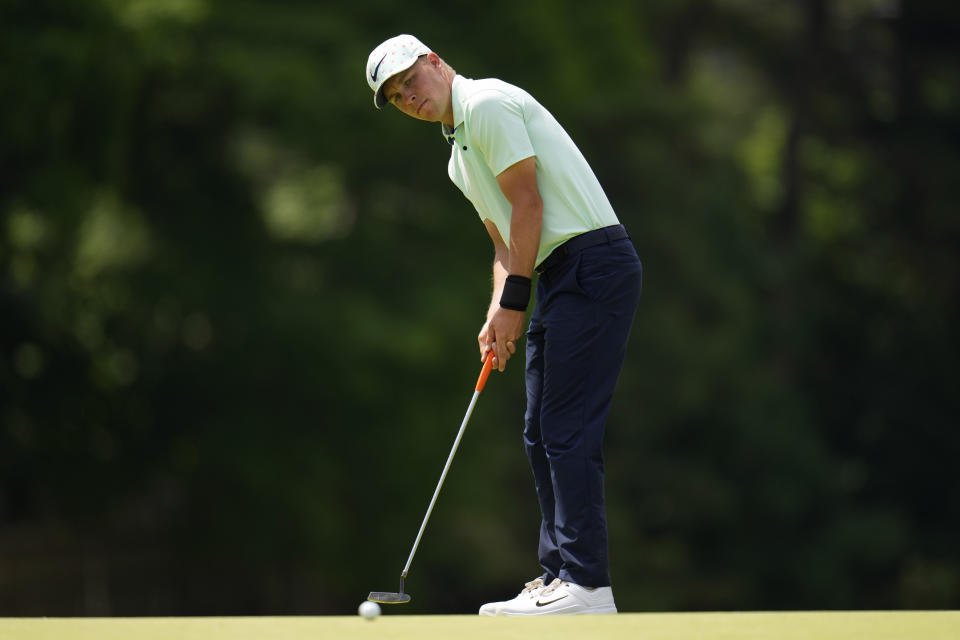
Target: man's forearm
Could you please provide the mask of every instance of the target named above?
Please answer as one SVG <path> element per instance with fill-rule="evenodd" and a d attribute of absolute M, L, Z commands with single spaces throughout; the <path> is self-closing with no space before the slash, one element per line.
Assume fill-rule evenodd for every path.
<path fill-rule="evenodd" d="M 488 321 L 495 311 L 500 308 L 499 303 L 506 277 L 510 274 L 509 267 L 509 255 L 507 251 L 498 251 L 493 262 L 492 273 L 492 287 L 491 302 L 488 310 L 487 317 Z"/>
<path fill-rule="evenodd" d="M 512 212 L 510 232 L 509 262 L 507 266 L 510 274 L 532 278 L 540 242 L 542 222 L 542 204 L 539 200 L 520 206 L 514 206 Z"/>
<path fill-rule="evenodd" d="M 542 222 L 542 207 L 534 205 L 524 208 L 514 207 L 512 212 L 509 250 L 498 251 L 495 257 L 492 270 L 493 288 L 490 304 L 487 315 L 488 320 L 500 307 L 500 301 L 505 281 L 508 275 L 520 275 L 528 278 L 532 277 L 539 245 Z"/>

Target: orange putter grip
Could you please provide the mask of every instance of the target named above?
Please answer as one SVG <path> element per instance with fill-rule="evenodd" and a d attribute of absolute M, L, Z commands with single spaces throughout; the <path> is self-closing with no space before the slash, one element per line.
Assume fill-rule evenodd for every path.
<path fill-rule="evenodd" d="M 477 381 L 475 389 L 477 392 L 481 392 L 491 371 L 493 362 L 493 353 L 491 350 L 487 355 L 479 377 Z"/>

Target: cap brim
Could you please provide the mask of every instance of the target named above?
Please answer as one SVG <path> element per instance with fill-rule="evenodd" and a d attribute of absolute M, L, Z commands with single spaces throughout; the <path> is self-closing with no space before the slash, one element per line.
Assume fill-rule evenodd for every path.
<path fill-rule="evenodd" d="M 377 109 L 381 109 L 387 102 L 386 98 L 383 94 L 382 87 L 374 94 L 374 104 Z"/>

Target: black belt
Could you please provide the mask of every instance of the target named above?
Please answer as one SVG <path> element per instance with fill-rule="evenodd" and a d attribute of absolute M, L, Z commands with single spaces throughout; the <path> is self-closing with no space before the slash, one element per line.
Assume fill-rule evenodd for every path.
<path fill-rule="evenodd" d="M 623 225 L 613 225 L 584 233 L 570 239 L 552 251 L 550 255 L 534 268 L 537 273 L 542 273 L 559 264 L 568 257 L 577 253 L 587 248 L 603 244 L 607 244 L 617 240 L 629 238 L 629 234 Z"/>

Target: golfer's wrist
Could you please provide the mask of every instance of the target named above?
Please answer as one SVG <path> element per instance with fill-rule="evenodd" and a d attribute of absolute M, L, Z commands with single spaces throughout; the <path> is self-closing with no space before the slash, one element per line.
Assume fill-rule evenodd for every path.
<path fill-rule="evenodd" d="M 531 293 L 532 283 L 531 279 L 524 276 L 511 274 L 506 277 L 499 302 L 501 308 L 518 311 L 526 311 L 529 301 Z"/>

